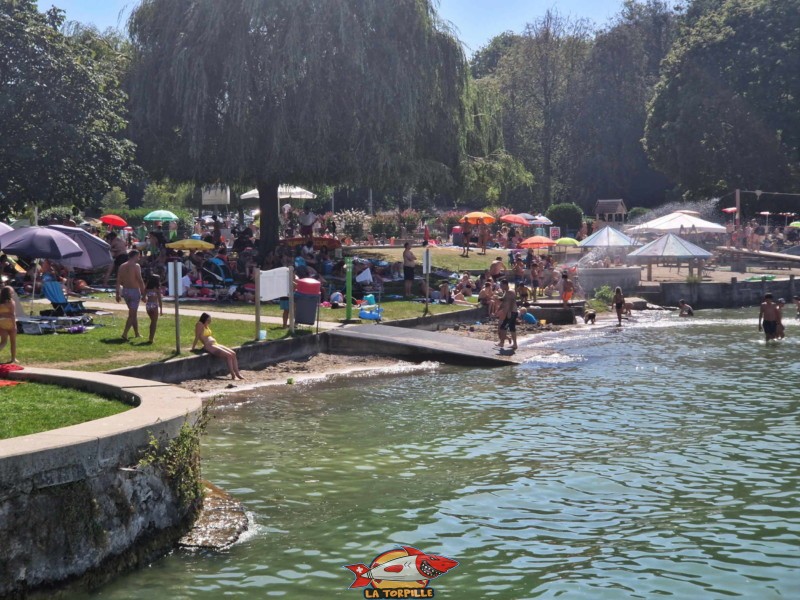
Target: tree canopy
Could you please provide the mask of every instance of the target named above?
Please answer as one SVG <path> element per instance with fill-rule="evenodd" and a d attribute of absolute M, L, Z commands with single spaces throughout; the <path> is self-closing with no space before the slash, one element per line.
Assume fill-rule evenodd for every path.
<path fill-rule="evenodd" d="M 691 15 L 695 17 L 677 41 L 664 64 L 661 78 L 650 106 L 645 135 L 647 149 L 654 165 L 694 194 L 715 194 L 735 187 L 784 190 L 800 183 L 800 0 L 728 0 L 724 2 L 703 2 Z"/>
<path fill-rule="evenodd" d="M 59 31 L 64 16 L 56 9 L 40 14 L 33 0 L 0 3 L 0 214 L 25 209 L 32 203 L 43 207 L 66 204 L 83 207 L 117 184 L 125 182 L 132 166 L 133 145 L 123 137 L 125 96 L 118 87 L 117 72 L 97 60 L 80 41 L 64 35 Z"/>
<path fill-rule="evenodd" d="M 278 183 L 342 183 L 375 184 L 416 182 L 424 178 L 445 178 L 458 167 L 463 150 L 464 93 L 468 68 L 459 42 L 441 25 L 430 0 L 229 0 L 223 3 L 198 0 L 144 0 L 132 15 L 129 28 L 134 49 L 131 83 L 132 131 L 146 168 L 178 179 L 255 183 L 259 190 L 262 215 L 262 252 L 277 244 Z"/>

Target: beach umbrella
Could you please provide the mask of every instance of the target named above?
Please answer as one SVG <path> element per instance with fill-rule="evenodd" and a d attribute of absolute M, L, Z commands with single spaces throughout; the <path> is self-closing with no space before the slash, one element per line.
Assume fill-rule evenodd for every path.
<path fill-rule="evenodd" d="M 800 228 L 800 221 L 794 221 L 787 226 L 795 228 Z"/>
<path fill-rule="evenodd" d="M 12 227 L 4 223 L 0 222 L 0 235 L 2 235 L 11 231 L 13 231 Z"/>
<path fill-rule="evenodd" d="M 103 223 L 115 227 L 123 227 L 127 226 L 127 222 L 123 218 L 113 214 L 109 214 L 101 216 L 99 220 Z"/>
<path fill-rule="evenodd" d="M 578 246 L 579 244 L 578 240 L 570 237 L 563 237 L 556 240 L 556 245 L 563 246 Z"/>
<path fill-rule="evenodd" d="M 536 215 L 530 222 L 531 224 L 538 225 L 549 226 L 553 224 L 551 220 L 546 217 L 542 215 Z"/>
<path fill-rule="evenodd" d="M 528 238 L 522 241 L 519 245 L 520 248 L 540 248 L 551 247 L 556 245 L 556 241 L 544 236 L 540 236 L 536 235 Z"/>
<path fill-rule="evenodd" d="M 522 215 L 518 214 L 508 214 L 502 216 L 499 220 L 506 223 L 523 226 L 527 226 L 530 225 L 529 220 Z"/>
<path fill-rule="evenodd" d="M 79 227 L 73 227 L 61 225 L 48 225 L 47 228 L 60 232 L 74 241 L 83 251 L 82 255 L 74 257 L 61 259 L 60 264 L 75 268 L 91 270 L 105 267 L 113 263 L 109 244 L 103 240 Z"/>
<path fill-rule="evenodd" d="M 535 219 L 536 218 L 535 216 L 528 213 L 517 213 L 518 216 L 522 217 L 528 221 L 529 223 Z"/>
<path fill-rule="evenodd" d="M 615 247 L 630 247 L 639 245 L 628 236 L 610 226 L 606 226 L 579 242 L 579 247 L 593 248 L 598 247 L 608 248 Z"/>
<path fill-rule="evenodd" d="M 178 221 L 180 218 L 170 211 L 166 210 L 156 210 L 147 214 L 143 219 L 145 221 Z"/>
<path fill-rule="evenodd" d="M 495 222 L 496 220 L 493 216 L 484 212 L 477 211 L 468 213 L 458 221 L 463 223 L 478 224 L 490 224 Z"/>
<path fill-rule="evenodd" d="M 734 214 L 739 210 L 735 207 L 726 207 L 728 208 L 723 208 L 722 211 L 723 212 L 727 214 Z"/>
<path fill-rule="evenodd" d="M 299 187 L 283 184 L 278 187 L 278 199 L 314 199 L 317 197 L 314 193 Z M 259 197 L 258 189 L 253 189 L 239 196 L 242 199 L 258 199 Z"/>
<path fill-rule="evenodd" d="M 198 238 L 185 239 L 166 244 L 166 247 L 171 249 L 186 250 L 211 250 L 215 248 L 214 244 L 200 240 L 198 234 Z"/>
<path fill-rule="evenodd" d="M 521 215 L 515 214 L 508 214 L 500 217 L 500 221 L 507 223 L 519 225 L 526 226 L 530 225 L 529 220 L 525 218 Z"/>
<path fill-rule="evenodd" d="M 27 227 L 10 231 L 0 236 L 0 248 L 4 253 L 38 259 L 51 259 L 56 261 L 79 256 L 83 253 L 83 249 L 68 236 L 56 230 L 45 227 Z"/>

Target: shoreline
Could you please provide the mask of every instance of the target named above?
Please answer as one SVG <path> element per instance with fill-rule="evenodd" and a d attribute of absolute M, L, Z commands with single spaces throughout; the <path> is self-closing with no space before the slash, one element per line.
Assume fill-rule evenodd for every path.
<path fill-rule="evenodd" d="M 339 355 L 319 353 L 302 360 L 288 360 L 275 363 L 258 370 L 241 370 L 245 377 L 244 381 L 234 381 L 225 376 L 187 380 L 174 385 L 195 393 L 205 402 L 221 396 L 223 405 L 225 396 L 264 387 L 280 385 L 314 385 L 340 377 L 352 377 L 370 374 L 399 374 L 438 369 L 442 363 L 430 362 L 416 363 L 388 357 Z M 588 332 L 607 328 L 616 317 L 610 313 L 600 313 L 595 326 L 579 324 L 559 326 L 548 325 L 546 329 L 518 326 L 518 349 L 516 353 L 523 363 L 535 357 L 552 354 L 557 352 L 532 343 L 537 340 L 546 340 L 569 335 L 581 335 L 584 331 Z M 453 328 L 441 329 L 442 333 L 476 339 L 497 339 L 497 321 L 479 326 L 461 325 L 457 331 Z"/>

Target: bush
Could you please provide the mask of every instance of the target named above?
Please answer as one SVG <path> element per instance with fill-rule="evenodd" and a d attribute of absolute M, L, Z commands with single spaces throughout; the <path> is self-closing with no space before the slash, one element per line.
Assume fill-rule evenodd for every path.
<path fill-rule="evenodd" d="M 583 219 L 583 211 L 579 206 L 573 203 L 563 203 L 550 206 L 546 212 L 546 217 L 552 221 L 554 225 L 560 227 L 564 231 L 568 230 L 573 231 L 579 230 Z"/>
<path fill-rule="evenodd" d="M 628 211 L 627 216 L 627 221 L 631 222 L 635 221 L 650 212 L 650 209 L 643 207 L 633 207 Z"/>
<path fill-rule="evenodd" d="M 369 216 L 363 211 L 359 210 L 346 210 L 335 214 L 334 218 L 337 228 L 337 234 L 342 234 L 351 236 L 355 240 L 361 240 L 364 236 L 365 228 L 368 228 L 371 220 Z"/>
<path fill-rule="evenodd" d="M 421 213 L 413 209 L 406 209 L 397 216 L 397 220 L 401 233 L 403 229 L 405 229 L 406 235 L 412 238 L 422 219 Z"/>
<path fill-rule="evenodd" d="M 397 212 L 387 211 L 377 213 L 372 217 L 371 228 L 372 234 L 377 237 L 383 236 L 387 238 L 394 237 L 398 237 L 400 232 L 400 227 L 398 221 L 398 217 Z"/>
<path fill-rule="evenodd" d="M 614 291 L 607 285 L 603 285 L 603 286 L 595 290 L 594 299 L 601 302 L 606 306 L 611 304 L 614 295 Z"/>

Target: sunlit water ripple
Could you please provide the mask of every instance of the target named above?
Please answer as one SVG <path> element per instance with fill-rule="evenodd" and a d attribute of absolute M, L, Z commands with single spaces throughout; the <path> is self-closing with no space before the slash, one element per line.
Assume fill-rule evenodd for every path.
<path fill-rule="evenodd" d="M 244 542 L 221 554 L 176 553 L 146 569 L 121 578 L 95 595 L 103 598 L 204 597 L 359 598 L 362 592 L 346 589 L 353 579 L 342 565 L 368 561 L 399 542 L 457 559 L 460 566 L 433 583 L 438 598 L 537 598 L 800 598 L 800 460 L 797 393 L 799 327 L 790 322 L 784 343 L 765 345 L 751 311 L 701 311 L 694 320 L 679 320 L 673 313 L 639 317 L 621 328 L 596 329 L 588 336 L 552 338 L 532 343 L 555 352 L 514 369 L 454 369 L 330 382 L 323 386 L 288 386 L 247 392 L 250 402 L 218 411 L 204 444 L 205 475 L 243 500 L 257 527 Z"/>

